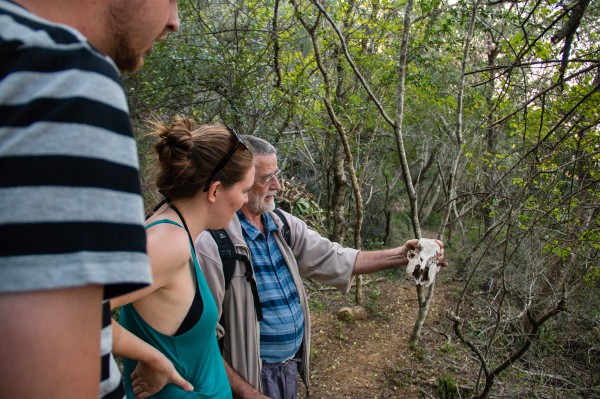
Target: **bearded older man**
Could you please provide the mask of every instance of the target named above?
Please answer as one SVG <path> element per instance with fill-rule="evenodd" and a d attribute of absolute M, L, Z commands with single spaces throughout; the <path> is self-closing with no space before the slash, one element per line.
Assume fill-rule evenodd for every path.
<path fill-rule="evenodd" d="M 216 242 L 208 232 L 201 233 L 196 242 L 198 259 L 222 316 L 218 331 L 222 340 L 223 354 L 234 397 L 245 398 L 272 398 L 291 399 L 297 397 L 299 375 L 309 389 L 310 322 L 308 303 L 301 279 L 309 277 L 318 282 L 333 286 L 346 293 L 350 289 L 353 276 L 407 265 L 407 251 L 414 249 L 419 240 L 414 239 L 397 248 L 374 251 L 362 251 L 344 247 L 321 236 L 298 218 L 284 212 L 276 212 L 274 199 L 281 187 L 278 177 L 277 151 L 269 142 L 253 136 L 243 136 L 253 154 L 256 176 L 248 201 L 238 212 L 226 230 L 240 258 L 250 260 L 250 271 L 244 261 L 237 261 L 231 279 L 226 288 L 222 262 Z M 282 232 L 283 224 L 278 214 L 285 218 L 290 232 L 288 245 Z M 442 252 L 439 260 L 443 259 L 443 244 L 438 241 Z"/>

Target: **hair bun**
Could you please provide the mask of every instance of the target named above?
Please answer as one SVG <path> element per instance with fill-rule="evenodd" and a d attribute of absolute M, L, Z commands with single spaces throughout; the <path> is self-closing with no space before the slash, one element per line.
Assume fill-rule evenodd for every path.
<path fill-rule="evenodd" d="M 170 127 L 167 127 L 158 134 L 160 138 L 166 141 L 166 144 L 174 149 L 177 148 L 187 153 L 192 151 L 194 145 L 192 141 L 192 132 L 197 124 L 191 118 L 184 118 L 177 116 L 173 121 Z"/>
<path fill-rule="evenodd" d="M 189 161 L 191 154 L 194 149 L 194 144 L 192 138 L 192 132 L 196 127 L 196 123 L 193 119 L 176 116 L 170 126 L 160 121 L 155 121 L 153 124 L 154 130 L 153 134 L 157 136 L 159 139 L 155 146 L 160 162 L 170 163 L 174 161 L 180 161 L 184 160 Z"/>

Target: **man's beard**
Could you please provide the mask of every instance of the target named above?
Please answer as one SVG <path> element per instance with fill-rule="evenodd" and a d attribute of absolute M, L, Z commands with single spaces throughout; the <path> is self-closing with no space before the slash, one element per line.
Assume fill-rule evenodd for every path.
<path fill-rule="evenodd" d="M 144 62 L 143 55 L 136 54 L 134 50 L 129 47 L 127 40 L 123 37 L 117 37 L 115 43 L 114 58 L 113 60 L 119 69 L 124 72 L 133 72 L 139 70 L 143 66 Z"/>
<path fill-rule="evenodd" d="M 272 212 L 275 208 L 275 196 L 277 195 L 277 191 L 273 190 L 267 193 L 263 199 L 263 202 L 264 212 Z M 267 196 L 271 196 L 272 198 L 270 202 L 266 202 L 265 199 Z"/>
<path fill-rule="evenodd" d="M 131 10 L 136 6 L 134 1 L 130 1 L 117 4 L 112 6 L 110 10 L 110 16 L 112 24 L 112 38 L 113 49 L 111 57 L 119 69 L 124 72 L 131 72 L 139 70 L 144 65 L 144 54 L 138 54 L 134 48 L 132 48 L 130 39 L 131 31 L 127 29 L 131 27 L 131 22 L 129 19 L 134 17 Z M 137 2 L 139 7 L 142 2 Z"/>
<path fill-rule="evenodd" d="M 270 191 L 262 197 L 256 197 L 253 199 L 251 198 L 246 207 L 256 214 L 261 214 L 275 210 L 275 204 L 274 197 L 278 191 Z M 273 198 L 269 203 L 264 199 L 269 196 L 272 196 Z"/>
<path fill-rule="evenodd" d="M 269 202 L 263 201 L 263 213 L 268 212 L 272 212 L 275 208 L 275 203 L 274 198 Z"/>

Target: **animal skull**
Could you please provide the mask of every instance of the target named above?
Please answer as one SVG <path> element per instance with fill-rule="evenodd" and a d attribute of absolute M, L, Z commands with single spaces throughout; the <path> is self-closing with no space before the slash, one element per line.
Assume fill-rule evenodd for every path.
<path fill-rule="evenodd" d="M 409 260 L 406 269 L 406 273 L 414 279 L 417 285 L 424 285 L 427 287 L 432 284 L 439 269 L 437 258 L 441 251 L 440 247 L 435 240 L 422 238 L 414 250 L 409 250 L 407 256 Z"/>

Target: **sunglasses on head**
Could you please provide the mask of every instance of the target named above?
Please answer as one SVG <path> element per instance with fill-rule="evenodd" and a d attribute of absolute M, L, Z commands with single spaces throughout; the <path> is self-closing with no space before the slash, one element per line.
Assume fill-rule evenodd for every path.
<path fill-rule="evenodd" d="M 211 182 L 212 182 L 216 174 L 224 168 L 231 159 L 238 148 L 242 146 L 247 149 L 246 145 L 241 137 L 234 129 L 227 125 L 225 125 L 228 131 L 232 134 L 235 141 L 233 145 L 212 171 L 204 187 L 203 191 L 206 192 L 209 190 Z"/>

